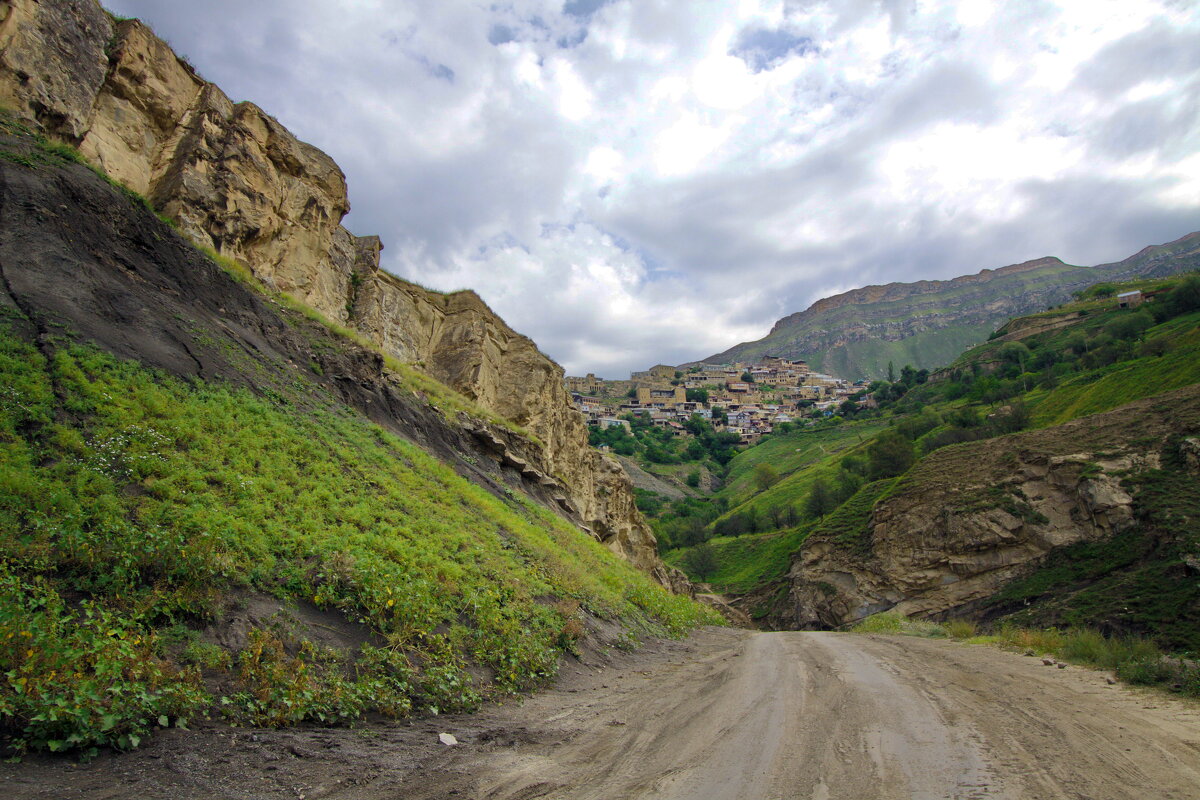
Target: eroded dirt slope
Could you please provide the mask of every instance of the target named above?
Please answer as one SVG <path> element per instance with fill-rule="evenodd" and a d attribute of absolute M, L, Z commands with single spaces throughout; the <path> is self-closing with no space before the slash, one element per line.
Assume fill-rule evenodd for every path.
<path fill-rule="evenodd" d="M 602 668 L 578 666 L 552 692 L 470 717 L 446 717 L 350 730 L 251 731 L 212 727 L 188 734 L 173 731 L 135 754 L 102 757 L 88 766 L 41 759 L 12 767 L 0 783 L 0 793 L 11 798 L 336 798 L 346 800 L 461 798 L 662 799 L 899 798 L 1195 798 L 1200 796 L 1200 706 L 1158 694 L 1109 685 L 1099 671 L 1045 668 L 1039 660 L 984 647 L 916 638 L 708 629 L 681 643 L 661 643 Z M 446 747 L 437 738 L 443 731 L 454 734 L 461 744 Z"/>

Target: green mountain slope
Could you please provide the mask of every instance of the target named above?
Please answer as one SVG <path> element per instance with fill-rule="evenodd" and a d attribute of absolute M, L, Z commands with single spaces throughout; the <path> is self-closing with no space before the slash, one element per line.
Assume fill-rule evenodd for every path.
<path fill-rule="evenodd" d="M 744 343 L 702 360 L 709 363 L 751 361 L 767 354 L 804 359 L 819 370 L 852 380 L 885 378 L 889 363 L 934 369 L 949 363 L 963 350 L 984 340 L 991 331 L 1009 319 L 1068 301 L 1072 293 L 1096 282 L 1171 275 L 1200 266 L 1200 233 L 1193 233 L 1167 244 L 1147 248 L 1123 261 L 1091 267 L 1070 266 L 1054 258 L 1045 258 L 944 281 L 924 281 L 864 287 L 816 302 L 809 309 L 780 319 L 766 337 L 757 341 Z"/>

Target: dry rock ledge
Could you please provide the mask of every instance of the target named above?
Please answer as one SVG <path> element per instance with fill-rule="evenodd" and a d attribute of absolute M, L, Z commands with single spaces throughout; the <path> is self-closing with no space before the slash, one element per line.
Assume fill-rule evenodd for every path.
<path fill-rule="evenodd" d="M 1133 499 L 1121 484 L 1122 476 L 1159 467 L 1163 443 L 1200 414 L 1200 386 L 1191 386 L 1060 425 L 942 449 L 926 457 L 873 505 L 864 535 L 853 543 L 837 536 L 817 535 L 806 541 L 789 573 L 791 607 L 780 626 L 794 628 L 838 628 L 885 610 L 938 620 L 954 617 L 979 618 L 987 614 L 987 602 L 1009 582 L 1034 570 L 1053 550 L 1077 543 L 1103 540 L 1135 524 Z M 1185 456 L 1200 449 L 1187 438 L 1183 443 Z"/>
<path fill-rule="evenodd" d="M 0 4 L 0 103 L 49 133 L 72 144 L 108 174 L 143 195 L 178 223 L 180 231 L 194 242 L 244 264 L 267 286 L 290 294 L 336 322 L 362 334 L 388 355 L 418 366 L 488 410 L 529 430 L 539 442 L 537 463 L 521 463 L 556 488 L 560 509 L 622 557 L 676 588 L 688 587 L 681 574 L 664 566 L 657 555 L 653 535 L 636 508 L 630 482 L 615 460 L 588 447 L 586 426 L 571 405 L 562 380 L 563 371 L 529 339 L 513 331 L 473 291 L 439 294 L 381 271 L 379 237 L 356 237 L 339 224 L 350 208 L 344 174 L 330 156 L 293 136 L 283 125 L 250 102 L 234 103 L 137 20 L 116 21 L 94 0 L 13 0 Z M 506 454 L 505 438 L 479 425 L 478 435 Z"/>

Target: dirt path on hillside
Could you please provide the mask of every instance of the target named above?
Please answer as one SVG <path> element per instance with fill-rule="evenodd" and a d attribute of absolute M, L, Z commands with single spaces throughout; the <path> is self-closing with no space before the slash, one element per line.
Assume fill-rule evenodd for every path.
<path fill-rule="evenodd" d="M 917 798 L 1089 798 L 1200 798 L 1200 704 L 1106 683 L 1104 674 L 1074 667 L 1063 670 L 1042 666 L 1041 661 L 987 647 L 916 638 L 820 633 L 764 633 L 710 628 L 683 642 L 658 643 L 603 669 L 569 669 L 558 687 L 517 704 L 489 708 L 479 714 L 346 729 L 252 731 L 213 726 L 191 732 L 172 732 L 132 755 L 102 757 L 88 766 L 46 759 L 0 767 L 0 796 L 11 798 L 335 798 L 339 800 L 431 800 L 435 798 L 731 800 Z M 453 733 L 461 744 L 445 747 L 436 735 Z"/>

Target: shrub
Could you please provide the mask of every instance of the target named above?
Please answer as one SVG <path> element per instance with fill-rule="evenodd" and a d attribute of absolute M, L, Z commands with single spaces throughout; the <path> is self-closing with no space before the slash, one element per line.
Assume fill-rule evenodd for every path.
<path fill-rule="evenodd" d="M 873 480 L 901 475 L 911 467 L 915 458 L 911 441 L 893 429 L 883 432 L 867 447 L 868 463 L 868 475 Z"/>
<path fill-rule="evenodd" d="M 685 568 L 688 572 L 701 580 L 705 580 L 717 571 L 719 565 L 714 548 L 710 543 L 704 542 L 692 548 L 685 556 L 683 561 Z"/>
<path fill-rule="evenodd" d="M 754 468 L 753 478 L 756 486 L 759 491 L 765 491 L 774 485 L 781 479 L 778 470 L 772 465 L 765 463 L 759 463 Z"/>
<path fill-rule="evenodd" d="M 854 625 L 852 631 L 858 633 L 901 633 L 906 617 L 898 612 L 882 612 L 867 617 Z"/>
<path fill-rule="evenodd" d="M 971 638 L 975 636 L 977 632 L 976 624 L 968 620 L 959 620 L 950 620 L 943 626 L 947 635 L 952 638 L 961 640 Z"/>

